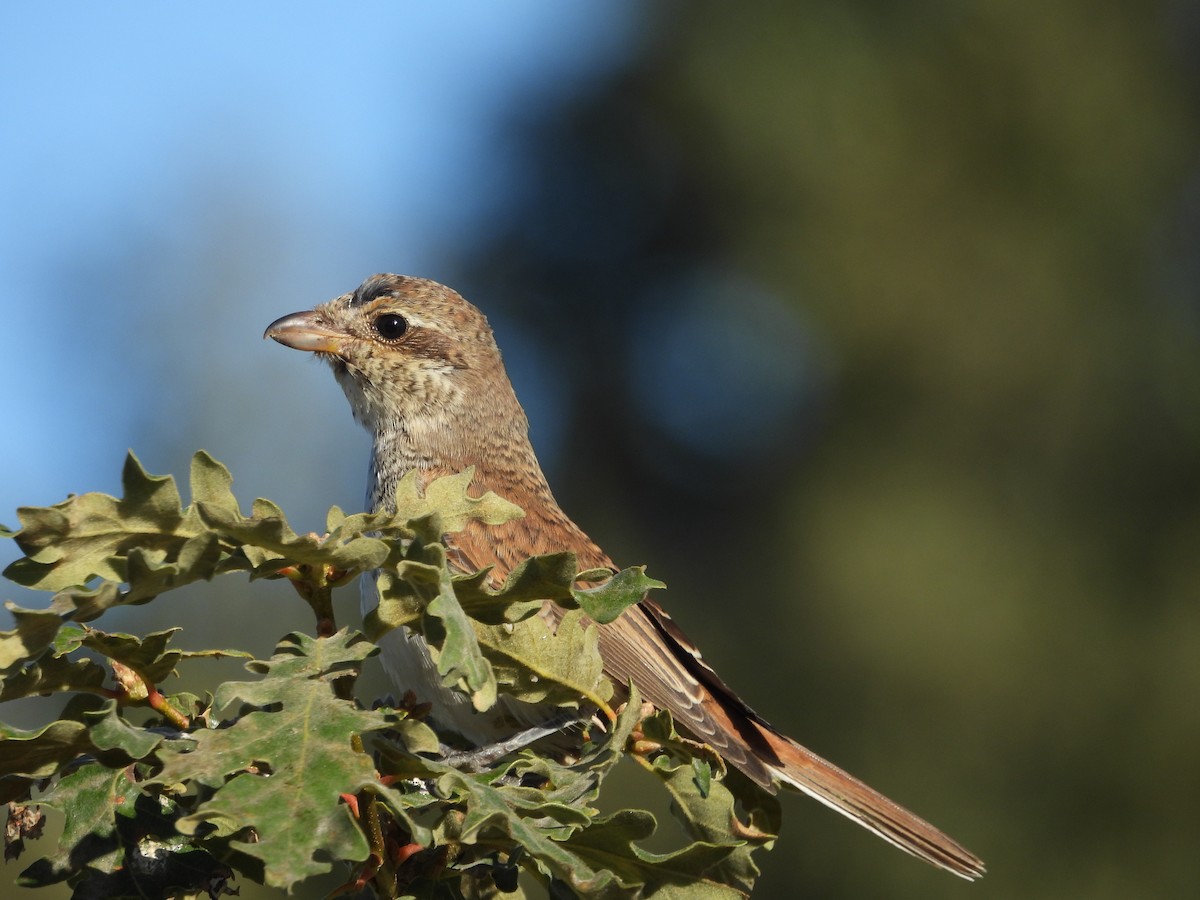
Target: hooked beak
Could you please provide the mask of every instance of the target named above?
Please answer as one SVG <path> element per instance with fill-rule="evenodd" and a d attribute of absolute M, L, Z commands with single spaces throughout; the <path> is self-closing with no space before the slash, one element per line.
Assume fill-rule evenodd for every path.
<path fill-rule="evenodd" d="M 302 351 L 338 354 L 345 334 L 331 328 L 320 320 L 316 312 L 311 310 L 283 316 L 271 323 L 264 332 L 264 339 L 269 337 L 285 346 Z"/>

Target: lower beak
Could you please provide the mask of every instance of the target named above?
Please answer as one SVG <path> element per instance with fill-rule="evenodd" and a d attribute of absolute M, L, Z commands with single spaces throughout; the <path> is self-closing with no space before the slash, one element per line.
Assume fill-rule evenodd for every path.
<path fill-rule="evenodd" d="M 299 350 L 312 352 L 339 353 L 341 342 L 345 337 L 344 333 L 337 331 L 322 323 L 314 311 L 308 311 L 286 315 L 276 320 L 267 327 L 264 333 L 264 338 L 271 338 L 287 347 Z"/>

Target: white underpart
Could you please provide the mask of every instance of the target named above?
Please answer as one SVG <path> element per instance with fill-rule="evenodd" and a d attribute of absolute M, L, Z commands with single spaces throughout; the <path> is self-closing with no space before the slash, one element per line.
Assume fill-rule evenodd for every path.
<path fill-rule="evenodd" d="M 429 702 L 434 706 L 431 715 L 437 724 L 455 731 L 474 746 L 483 746 L 506 739 L 521 728 L 542 725 L 558 711 L 553 706 L 523 703 L 501 695 L 496 706 L 484 712 L 476 711 L 467 692 L 444 686 L 423 636 L 401 625 L 378 640 L 381 651 L 381 662 L 396 689 L 401 693 L 411 690 L 419 702 Z M 375 573 L 370 573 L 361 580 L 361 607 L 364 617 L 379 604 Z"/>

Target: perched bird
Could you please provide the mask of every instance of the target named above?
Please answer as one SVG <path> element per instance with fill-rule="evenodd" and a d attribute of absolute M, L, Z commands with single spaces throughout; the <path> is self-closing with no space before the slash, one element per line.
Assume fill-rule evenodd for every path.
<path fill-rule="evenodd" d="M 264 334 L 291 348 L 315 353 L 330 364 L 351 405 L 355 418 L 374 436 L 367 495 L 370 509 L 392 504 L 398 479 L 416 469 L 422 483 L 475 466 L 473 488 L 493 491 L 524 509 L 525 517 L 490 527 L 476 521 L 446 539 L 455 565 L 467 572 L 493 565 L 493 578 L 501 581 L 518 562 L 532 555 L 569 550 L 576 553 L 581 569 L 616 566 L 561 509 L 552 494 L 528 438 L 528 421 L 511 385 L 484 314 L 451 289 L 426 279 L 381 273 L 367 279 L 357 289 L 310 310 L 273 321 Z M 741 700 L 703 659 L 696 647 L 658 604 L 645 597 L 609 625 L 596 625 L 605 672 L 619 692 L 631 679 L 646 700 L 671 713 L 677 724 L 760 785 L 773 791 L 780 782 L 806 793 L 912 855 L 969 880 L 984 874 L 983 862 L 944 833 L 776 730 Z M 477 714 L 465 694 L 442 686 L 422 637 L 400 627 L 384 638 L 384 663 L 398 686 L 433 704 L 433 716 L 479 746 L 551 717 L 553 710 L 512 701 L 505 708 Z"/>

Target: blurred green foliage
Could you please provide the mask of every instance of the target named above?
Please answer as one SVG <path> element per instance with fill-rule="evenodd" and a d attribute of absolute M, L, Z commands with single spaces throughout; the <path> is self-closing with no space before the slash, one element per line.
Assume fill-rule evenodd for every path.
<path fill-rule="evenodd" d="M 1185 4 L 925 2 L 892 7 L 863 0 L 741 7 L 716 3 L 660 6 L 657 28 L 626 75 L 586 103 L 547 117 L 527 144 L 539 171 L 528 207 L 514 211 L 473 276 L 481 304 L 499 289 L 519 308 L 562 309 L 561 337 L 582 318 L 608 338 L 578 365 L 577 403 L 591 421 L 617 422 L 643 386 L 613 377 L 602 363 L 667 270 L 735 269 L 803 318 L 824 353 L 825 395 L 786 445 L 707 463 L 687 443 L 664 455 L 640 420 L 602 441 L 581 421 L 556 481 L 566 506 L 620 561 L 649 560 L 673 587 L 669 605 L 721 671 L 772 721 L 946 827 L 989 861 L 989 874 L 971 896 L 1181 896 L 1193 889 L 1192 853 L 1200 834 L 1186 797 L 1200 796 L 1194 758 L 1200 732 L 1200 309 L 1195 281 L 1197 124 L 1194 15 Z M 758 897 L 957 896 L 964 887 L 869 846 L 797 801 L 787 808 L 782 852 L 768 859 Z M 755 597 L 738 594 L 703 562 L 714 552 L 772 563 Z M 744 489 L 727 497 L 719 518 L 708 504 L 713 474 Z M 765 517 L 772 527 L 732 533 L 718 523 Z M 636 512 L 605 501 L 622 490 L 641 496 Z M 793 683 L 788 696 L 762 686 Z"/>

